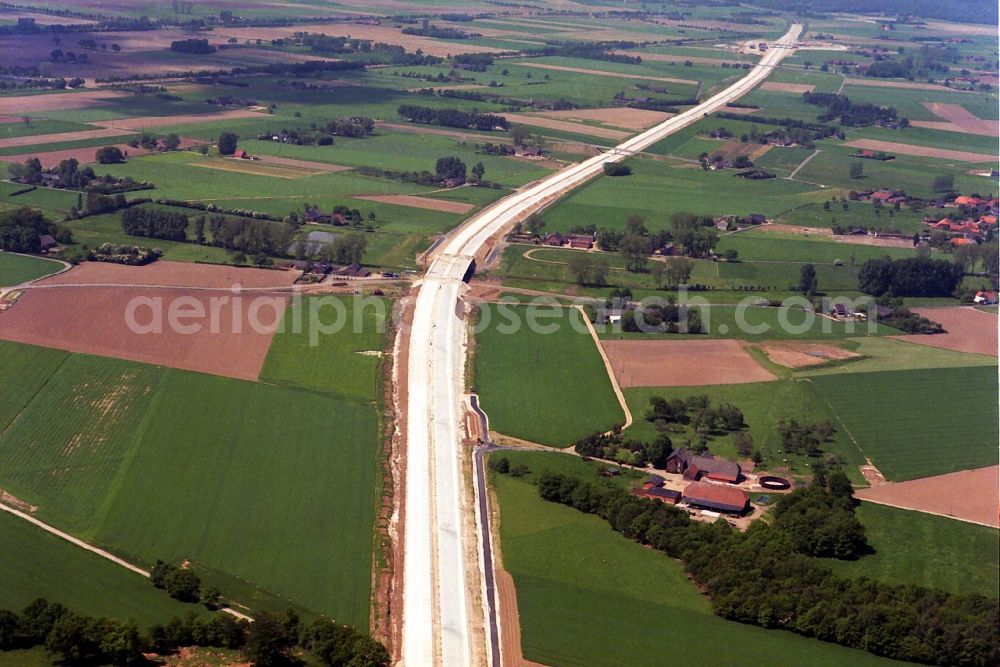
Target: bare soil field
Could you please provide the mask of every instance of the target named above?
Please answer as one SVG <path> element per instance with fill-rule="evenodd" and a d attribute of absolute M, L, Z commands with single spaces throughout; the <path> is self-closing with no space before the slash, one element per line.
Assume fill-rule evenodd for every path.
<path fill-rule="evenodd" d="M 721 111 L 728 113 L 743 114 L 751 114 L 760 110 L 757 108 L 735 107 L 729 106 L 724 106 Z"/>
<path fill-rule="evenodd" d="M 123 97 L 128 94 L 112 90 L 90 90 L 78 92 L 30 95 L 7 97 L 0 97 L 0 114 L 11 115 L 24 115 L 32 112 L 71 109 L 99 106 L 103 100 Z M 0 52 L 7 53 L 1 40 L 0 41 Z"/>
<path fill-rule="evenodd" d="M 937 84 L 903 81 L 896 81 L 868 78 L 846 78 L 846 85 L 850 86 L 854 85 L 859 86 L 890 88 L 922 90 L 961 92 L 954 89 L 941 85 Z"/>
<path fill-rule="evenodd" d="M 777 379 L 774 375 L 762 367 L 737 340 L 603 340 L 602 344 L 621 387 L 655 387 L 753 383 Z"/>
<path fill-rule="evenodd" d="M 353 195 L 352 198 L 389 204 L 451 213 L 464 214 L 476 207 L 468 203 L 436 199 L 412 195 Z"/>
<path fill-rule="evenodd" d="M 189 165 L 194 167 L 254 175 L 288 179 L 304 178 L 318 174 L 318 171 L 294 167 L 266 163 L 262 161 L 247 160 L 238 158 L 221 158 L 193 162 Z"/>
<path fill-rule="evenodd" d="M 82 164 L 88 164 L 97 162 L 96 153 L 100 146 L 91 146 L 51 151 L 23 153 L 14 155 L 0 156 L 0 161 L 19 163 L 36 156 L 44 168 L 56 167 L 62 160 L 75 159 Z M 149 154 L 156 151 L 130 146 L 124 143 L 109 144 L 116 147 L 128 156 L 132 157 Z M 181 138 L 180 149 L 186 149 L 207 142 L 186 138 Z"/>
<path fill-rule="evenodd" d="M 947 131 L 951 131 L 984 136 L 996 137 L 1000 136 L 1000 122 L 993 120 L 980 119 L 960 105 L 934 102 L 926 102 L 922 104 L 934 114 L 944 119 L 944 122 L 932 121 L 910 121 L 914 126 Z"/>
<path fill-rule="evenodd" d="M 420 48 L 426 54 L 438 56 L 454 55 L 472 52 L 501 52 L 501 49 L 475 45 L 462 45 L 463 40 L 449 41 L 413 35 L 404 35 L 401 30 L 390 25 L 374 25 L 350 23 L 329 23 L 325 24 L 308 24 L 308 31 L 315 33 L 324 33 L 330 36 L 342 36 L 349 35 L 353 38 L 366 39 L 403 46 L 407 51 L 415 51 Z M 287 27 L 268 27 L 220 28 L 212 33 L 223 41 L 232 36 L 241 42 L 247 39 L 261 39 L 269 41 L 273 39 L 290 37 L 303 28 L 296 26 Z"/>
<path fill-rule="evenodd" d="M 732 140 L 724 142 L 718 149 L 712 151 L 712 155 L 721 154 L 728 160 L 732 160 L 740 156 L 745 156 L 752 160 L 756 160 L 768 152 L 773 148 L 773 144 L 759 144 L 747 142 L 747 143 Z"/>
<path fill-rule="evenodd" d="M 169 116 L 151 116 L 113 119 L 91 122 L 90 124 L 105 128 L 121 130 L 140 130 L 153 127 L 192 124 L 224 120 L 256 117 L 261 119 L 264 115 L 248 109 L 231 109 L 203 114 L 192 114 Z"/>
<path fill-rule="evenodd" d="M 870 488 L 857 490 L 854 495 L 858 498 L 876 503 L 948 517 L 994 527 L 1000 527 L 998 515 L 998 498 L 1000 494 L 1000 465 L 963 471 L 903 482 L 890 482 Z"/>
<path fill-rule="evenodd" d="M 456 129 L 448 129 L 413 123 L 400 123 L 379 121 L 377 127 L 385 129 L 410 133 L 425 134 L 453 137 L 462 140 L 478 142 L 483 140 L 483 135 Z M 510 144 L 511 140 L 504 136 L 499 136 L 491 140 L 495 143 L 503 143 Z"/>
<path fill-rule="evenodd" d="M 131 133 L 124 129 L 101 128 L 92 130 L 84 130 L 73 132 L 14 137 L 0 139 L 0 148 L 7 148 L 38 145 L 68 141 L 76 141 L 97 138 L 126 135 Z"/>
<path fill-rule="evenodd" d="M 901 340 L 917 344 L 963 352 L 994 356 L 998 356 L 998 316 L 994 314 L 980 311 L 972 307 L 949 307 L 941 308 L 913 309 L 917 314 L 939 323 L 944 327 L 947 333 L 932 335 L 907 335 L 893 337 Z"/>
<path fill-rule="evenodd" d="M 353 169 L 351 167 L 284 157 L 259 155 L 256 161 L 268 164 L 273 164 L 304 169 L 312 170 L 316 172 L 334 173 Z"/>
<path fill-rule="evenodd" d="M 193 290 L 120 287 L 66 287 L 26 291 L 12 307 L 0 314 L 0 338 L 70 351 L 107 356 L 248 380 L 257 380 L 274 333 L 279 325 L 288 299 L 287 295 L 259 295 L 235 300 L 233 295 Z M 187 329 L 170 326 L 170 304 L 183 308 L 180 313 L 189 313 L 199 308 L 205 316 L 178 320 Z M 142 298 L 148 305 L 134 309 L 133 322 L 150 327 L 150 334 L 133 328 L 128 320 L 129 306 Z M 160 313 L 161 325 L 155 327 L 155 313 Z"/>
<path fill-rule="evenodd" d="M 544 116 L 519 113 L 503 113 L 505 117 L 512 122 L 555 130 L 604 138 L 614 140 L 621 140 L 629 137 L 632 133 L 602 127 L 549 118 Z"/>
<path fill-rule="evenodd" d="M 608 108 L 582 109 L 543 112 L 539 115 L 549 118 L 589 121 L 595 121 L 606 124 L 634 130 L 643 130 L 656 125 L 670 118 L 673 114 L 647 110 L 623 107 L 612 107 Z"/>
<path fill-rule="evenodd" d="M 298 276 L 298 272 L 290 271 L 237 267 L 222 265 L 198 264 L 161 260 L 145 266 L 136 267 L 100 262 L 85 262 L 76 266 L 70 271 L 38 281 L 41 285 L 140 286 L 191 287 L 227 290 L 235 286 L 247 289 L 289 288 Z"/>
<path fill-rule="evenodd" d="M 22 18 L 28 18 L 33 20 L 37 25 L 94 25 L 96 21 L 89 19 L 78 17 L 67 17 L 59 16 L 38 12 L 7 10 L 0 10 L 0 20 L 15 21 Z"/>
<path fill-rule="evenodd" d="M 833 361 L 854 358 L 861 355 L 828 344 L 798 341 L 776 341 L 759 345 L 758 348 L 764 352 L 772 362 L 790 368 L 800 368 L 824 364 Z"/>
<path fill-rule="evenodd" d="M 843 143 L 844 146 L 908 155 L 937 158 L 963 162 L 995 162 L 995 156 L 982 153 L 934 148 L 925 146 L 867 139 L 859 139 Z"/>
<path fill-rule="evenodd" d="M 689 79 L 636 75 L 589 69 L 539 63 L 520 62 L 516 63 L 521 66 L 552 70 L 618 78 L 665 82 L 682 84 L 696 86 L 698 81 Z"/>
<path fill-rule="evenodd" d="M 809 84 L 800 84 L 766 81 L 760 86 L 760 90 L 778 92 L 801 94 L 807 92 L 813 92 L 816 86 Z"/>

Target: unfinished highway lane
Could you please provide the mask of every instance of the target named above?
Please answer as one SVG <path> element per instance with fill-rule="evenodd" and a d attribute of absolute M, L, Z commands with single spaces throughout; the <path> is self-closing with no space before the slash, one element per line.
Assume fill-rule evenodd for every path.
<path fill-rule="evenodd" d="M 623 160 L 730 103 L 759 85 L 785 56 L 790 54 L 803 26 L 794 25 L 769 50 L 745 77 L 700 105 L 678 115 L 606 152 L 555 174 L 486 208 L 455 229 L 437 248 L 432 263 L 419 286 L 408 344 L 406 449 L 404 505 L 402 661 L 407 667 L 445 665 L 449 667 L 494 662 L 493 631 L 473 632 L 472 624 L 494 629 L 496 621 L 482 603 L 473 604 L 483 586 L 482 568 L 491 568 L 479 545 L 468 544 L 473 532 L 475 506 L 468 491 L 473 485 L 462 477 L 461 454 L 464 379 L 467 339 L 466 324 L 458 315 L 465 279 L 474 258 L 496 235 L 524 217 L 547 206 L 577 186 L 602 173 L 604 164 Z"/>

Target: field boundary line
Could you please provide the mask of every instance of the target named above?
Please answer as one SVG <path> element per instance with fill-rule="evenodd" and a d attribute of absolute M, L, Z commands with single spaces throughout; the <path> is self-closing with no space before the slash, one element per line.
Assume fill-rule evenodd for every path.
<path fill-rule="evenodd" d="M 787 178 L 789 180 L 795 180 L 795 177 L 799 171 L 805 167 L 812 159 L 823 151 L 820 149 L 815 149 L 815 151 L 804 159 L 790 174 Z"/>
<path fill-rule="evenodd" d="M 841 426 L 862 457 L 872 465 L 871 458 L 867 455 L 849 429 L 837 410 L 833 407 L 828 398 L 819 394 L 812 385 L 811 379 L 806 378 L 810 385 L 811 391 L 820 397 Z"/>
<path fill-rule="evenodd" d="M 26 521 L 47 532 L 70 543 L 146 578 L 151 578 L 149 572 L 120 558 L 105 550 L 90 544 L 52 526 L 26 513 L 0 502 L 0 509 Z M 220 610 L 241 620 L 253 621 L 252 617 L 237 611 L 228 606 L 222 606 Z"/>
<path fill-rule="evenodd" d="M 624 430 L 630 427 L 633 422 L 633 418 L 617 379 L 614 374 L 611 364 L 601 343 L 598 335 L 582 306 L 578 305 L 574 307 L 576 308 L 583 320 L 600 355 L 620 406 L 624 413 L 625 417 L 625 422 L 621 429 Z"/>

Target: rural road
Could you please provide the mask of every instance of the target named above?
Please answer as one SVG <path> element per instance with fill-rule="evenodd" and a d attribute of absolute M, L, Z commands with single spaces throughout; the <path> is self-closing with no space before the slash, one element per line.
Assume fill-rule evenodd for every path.
<path fill-rule="evenodd" d="M 482 591 L 483 572 L 470 573 L 466 556 L 474 519 L 464 513 L 474 511 L 475 504 L 468 498 L 469 481 L 463 481 L 461 448 L 467 328 L 461 316 L 465 277 L 474 270 L 474 257 L 498 234 L 531 213 L 540 210 L 575 187 L 602 173 L 604 164 L 617 162 L 641 151 L 733 101 L 755 88 L 786 55 L 790 54 L 803 26 L 793 24 L 743 79 L 694 108 L 677 115 L 606 152 L 569 167 L 499 201 L 468 219 L 435 248 L 431 265 L 419 285 L 408 348 L 404 544 L 401 661 L 406 667 L 437 665 L 457 667 L 480 662 L 493 663 L 493 633 L 476 633 L 471 630 L 470 613 L 495 614 L 488 605 L 475 606 L 471 591 Z M 475 626 L 493 627 L 496 619 L 482 618 Z M 473 568 L 480 569 L 478 557 Z"/>

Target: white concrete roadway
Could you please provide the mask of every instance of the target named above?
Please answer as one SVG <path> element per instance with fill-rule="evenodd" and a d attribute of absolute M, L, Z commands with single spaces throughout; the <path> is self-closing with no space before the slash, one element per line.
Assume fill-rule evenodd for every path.
<path fill-rule="evenodd" d="M 488 207 L 462 224 L 441 245 L 418 290 L 409 343 L 406 450 L 402 638 L 401 656 L 406 667 L 440 666 L 459 667 L 472 664 L 474 652 L 486 662 L 488 635 L 474 636 L 470 629 L 470 612 L 471 592 L 480 573 L 470 584 L 464 527 L 463 509 L 474 512 L 474 504 L 464 496 L 460 465 L 460 451 L 467 330 L 464 322 L 457 317 L 464 277 L 474 256 L 493 236 L 529 214 L 540 209 L 578 185 L 601 173 L 605 163 L 619 161 L 644 149 L 744 95 L 766 79 L 776 65 L 790 52 L 803 27 L 795 24 L 769 50 L 744 78 L 700 105 L 671 118 L 608 151 L 555 174 Z"/>

